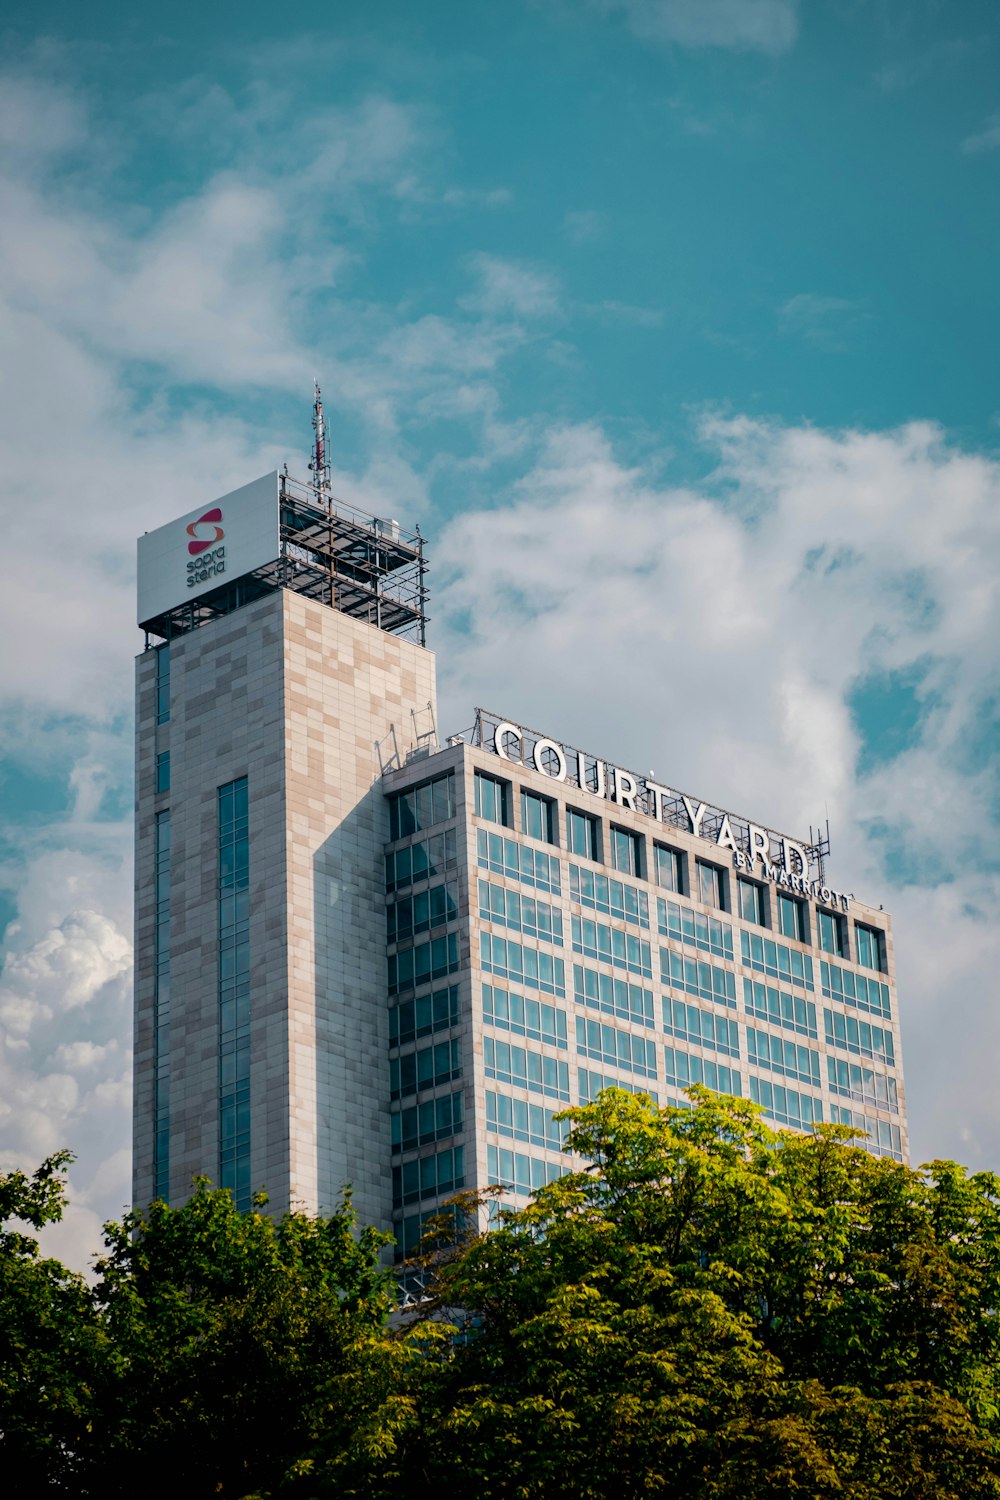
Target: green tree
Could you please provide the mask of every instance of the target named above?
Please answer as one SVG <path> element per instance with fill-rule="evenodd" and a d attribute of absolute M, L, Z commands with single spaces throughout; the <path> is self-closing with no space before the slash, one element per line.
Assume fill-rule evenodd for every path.
<path fill-rule="evenodd" d="M 161 1202 L 106 1229 L 108 1253 L 98 1264 L 97 1302 L 114 1352 L 91 1448 L 86 1493 L 105 1496 L 134 1493 L 137 1472 L 164 1475 L 173 1492 L 187 1496 L 245 1497 L 270 1494 L 290 1479 L 308 1480 L 314 1448 L 322 1435 L 344 1493 L 352 1493 L 373 1465 L 390 1469 L 395 1430 L 408 1419 L 407 1401 L 398 1394 L 397 1351 L 382 1330 L 394 1302 L 394 1279 L 378 1262 L 388 1235 L 359 1227 L 349 1199 L 328 1219 L 289 1214 L 275 1221 L 265 1215 L 263 1198 L 249 1214 L 237 1213 L 230 1195 L 202 1182 L 185 1206 L 173 1210 Z"/>
<path fill-rule="evenodd" d="M 660 1493 L 710 1500 L 749 1495 L 836 1495 L 858 1500 L 997 1496 L 998 1182 L 939 1162 L 922 1173 L 869 1155 L 836 1126 L 805 1137 L 768 1129 L 754 1105 L 693 1090 L 693 1109 L 658 1109 L 645 1098 L 609 1090 L 591 1106 L 571 1112 L 570 1146 L 592 1165 L 543 1189 L 524 1212 L 504 1214 L 499 1229 L 438 1260 L 433 1316 L 456 1306 L 465 1309 L 463 1332 L 451 1357 L 428 1368 L 412 1461 L 430 1483 L 445 1485 L 457 1496 L 595 1497 Z"/>
<path fill-rule="evenodd" d="M 85 1281 L 55 1260 L 41 1257 L 37 1241 L 22 1225 L 38 1230 L 61 1219 L 65 1203 L 65 1169 L 72 1160 L 70 1152 L 60 1152 L 47 1159 L 30 1177 L 20 1170 L 0 1175 L 0 1432 L 9 1494 L 76 1494 L 79 1481 L 79 1456 L 87 1442 L 106 1345 Z"/>

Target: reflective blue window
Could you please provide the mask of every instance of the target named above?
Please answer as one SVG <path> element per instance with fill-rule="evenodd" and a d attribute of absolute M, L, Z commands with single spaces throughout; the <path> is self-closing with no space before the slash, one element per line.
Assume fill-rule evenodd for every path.
<path fill-rule="evenodd" d="M 171 839 L 171 815 L 168 809 L 155 815 L 155 928 L 154 945 L 155 967 L 154 1012 L 154 1086 L 155 1098 L 154 1177 L 153 1196 L 158 1199 L 169 1201 L 170 1087 L 170 972 L 171 878 L 170 861 Z"/>
<path fill-rule="evenodd" d="M 244 776 L 218 789 L 218 940 L 220 1185 L 231 1190 L 236 1206 L 243 1212 L 251 1207 L 250 1156 L 250 987 L 248 781 Z"/>

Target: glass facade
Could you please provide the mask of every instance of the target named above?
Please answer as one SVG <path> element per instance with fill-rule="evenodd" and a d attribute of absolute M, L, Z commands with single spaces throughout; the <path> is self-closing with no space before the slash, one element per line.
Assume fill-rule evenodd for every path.
<path fill-rule="evenodd" d="M 219 1029 L 219 1184 L 231 1191 L 237 1207 L 245 1211 L 251 1207 L 250 1157 L 250 995 L 248 779 L 243 777 L 218 788 L 218 979 Z"/>
<path fill-rule="evenodd" d="M 613 1086 L 681 1105 L 690 1085 L 752 1099 L 774 1125 L 807 1131 L 822 1120 L 864 1121 L 871 1152 L 893 1156 L 902 1150 L 894 1042 L 884 972 L 886 945 L 881 931 L 739 870 L 647 837 L 612 820 L 610 808 L 585 812 L 540 790 L 514 784 L 478 770 L 474 776 L 476 816 L 501 828 L 468 827 L 470 870 L 464 876 L 461 822 L 455 863 L 447 846 L 414 836 L 387 856 L 390 996 L 412 987 L 390 1009 L 393 1150 L 414 1155 L 395 1172 L 400 1239 L 413 1237 L 413 1203 L 426 1215 L 429 1185 L 471 1180 L 470 1132 L 486 1132 L 490 1180 L 511 1184 L 516 1196 L 567 1169 L 559 1154 L 568 1127 L 553 1114 Z M 475 1013 L 471 1055 L 462 1061 L 469 989 Z M 479 974 L 464 978 L 466 921 Z M 457 930 L 422 940 L 415 935 L 438 920 Z M 449 1153 L 465 1148 L 463 1177 Z M 474 908 L 464 916 L 465 878 Z M 443 972 L 454 976 L 445 987 L 432 982 Z M 843 960 L 850 942 L 857 963 L 829 961 Z"/>
<path fill-rule="evenodd" d="M 156 647 L 156 721 L 159 726 L 170 720 L 170 647 L 168 643 Z"/>
<path fill-rule="evenodd" d="M 171 886 L 171 812 L 165 809 L 157 814 L 155 820 L 155 927 L 154 948 L 155 964 L 153 1025 L 154 1029 L 154 1091 L 155 1097 L 154 1198 L 169 1200 L 170 1132 L 170 1044 Z"/>

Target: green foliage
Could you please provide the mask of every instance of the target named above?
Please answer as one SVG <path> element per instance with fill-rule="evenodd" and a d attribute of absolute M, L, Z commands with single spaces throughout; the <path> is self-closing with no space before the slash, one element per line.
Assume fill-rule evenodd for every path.
<path fill-rule="evenodd" d="M 935 1497 L 1000 1495 L 997 1440 L 998 1180 L 935 1162 L 924 1174 L 868 1155 L 835 1126 L 806 1137 L 768 1130 L 753 1105 L 693 1090 L 695 1109 L 657 1109 L 645 1098 L 610 1090 L 586 1108 L 570 1112 L 570 1147 L 594 1164 L 539 1191 L 531 1206 L 441 1265 L 437 1306 L 465 1308 L 469 1333 L 426 1397 L 422 1463 L 457 1495 L 584 1496 L 660 1493 L 717 1500 L 754 1495 Z"/>
<path fill-rule="evenodd" d="M 825 1127 L 808 1137 L 770 1130 L 750 1104 L 692 1090 L 692 1109 L 656 1109 L 647 1099 L 612 1090 L 571 1113 L 571 1147 L 589 1166 L 543 1188 L 523 1212 L 500 1212 L 490 1234 L 467 1229 L 490 1194 L 443 1218 L 419 1263 L 432 1293 L 416 1314 L 398 1314 L 394 1279 L 381 1263 L 386 1236 L 359 1226 L 349 1200 L 329 1219 L 236 1213 L 229 1196 L 201 1182 L 182 1209 L 157 1204 L 108 1228 L 94 1288 L 38 1256 L 34 1241 L 19 1228 L 0 1229 L 0 1294 L 5 1342 L 0 1370 L 0 1432 L 32 1484 L 22 1492 L 116 1497 L 153 1477 L 182 1495 L 313 1500 L 330 1495 L 389 1500 L 440 1491 L 453 1500 L 528 1497 L 562 1500 L 662 1494 L 674 1500 L 835 1497 L 839 1500 L 1000 1500 L 1000 1181 L 940 1161 L 918 1171 L 867 1155 L 843 1128 Z M 0 1212 L 37 1228 L 61 1212 L 63 1157 L 0 1181 Z"/>
<path fill-rule="evenodd" d="M 106 1343 L 85 1282 L 54 1259 L 42 1259 L 37 1241 L 11 1220 L 39 1229 L 61 1219 L 65 1200 L 64 1171 L 73 1157 L 64 1151 L 47 1159 L 30 1178 L 18 1171 L 0 1176 L 0 1433 L 8 1478 L 16 1484 L 18 1475 L 31 1477 L 23 1493 L 75 1494 L 80 1454 L 86 1444 L 94 1407 L 94 1389 Z"/>

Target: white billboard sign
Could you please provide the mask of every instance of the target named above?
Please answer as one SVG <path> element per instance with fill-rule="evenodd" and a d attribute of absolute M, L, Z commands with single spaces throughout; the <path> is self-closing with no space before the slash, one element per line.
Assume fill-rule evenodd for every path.
<path fill-rule="evenodd" d="M 271 562 L 279 556 L 279 476 L 275 471 L 138 538 L 137 594 L 138 622 L 141 626 L 180 605 Z"/>

